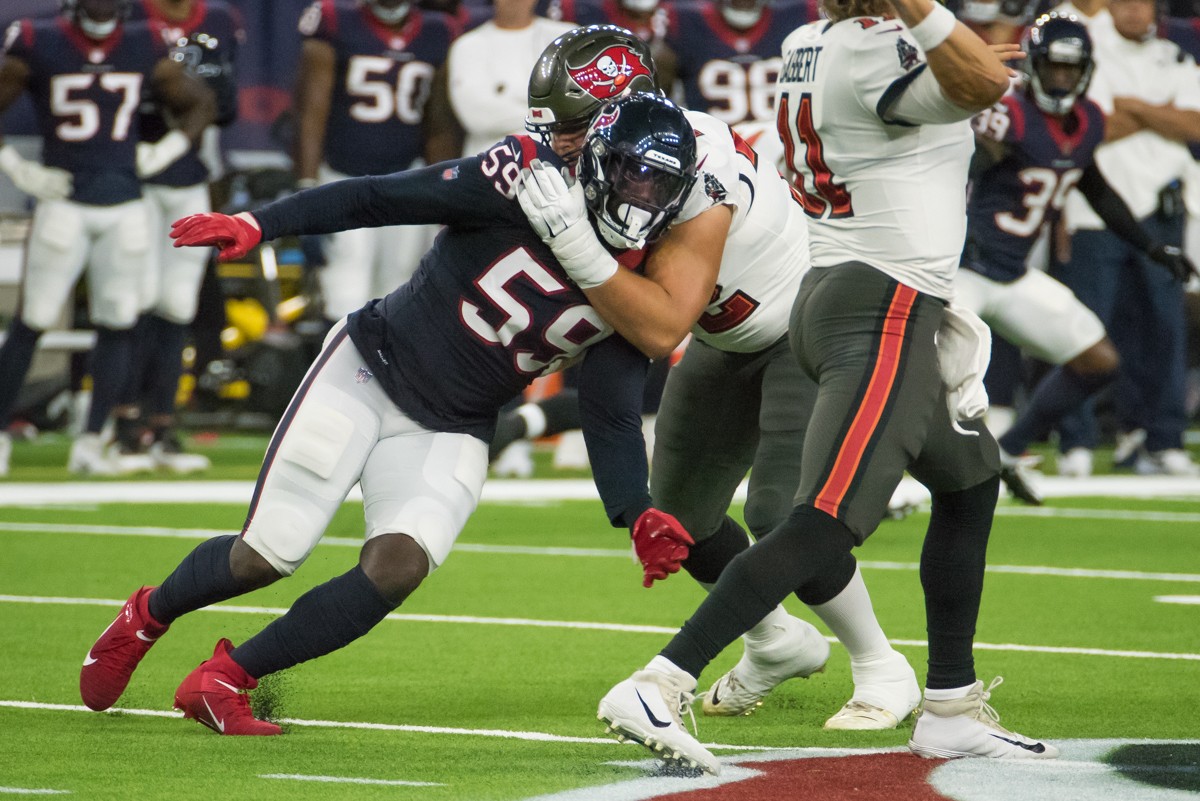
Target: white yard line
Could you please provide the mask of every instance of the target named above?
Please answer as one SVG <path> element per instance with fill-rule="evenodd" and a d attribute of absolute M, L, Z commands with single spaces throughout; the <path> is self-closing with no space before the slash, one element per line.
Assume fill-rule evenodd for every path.
<path fill-rule="evenodd" d="M 30 788 L 5 787 L 0 787 L 0 794 L 31 795 L 48 795 L 71 794 L 71 791 L 67 790 Z"/>
<path fill-rule="evenodd" d="M 1153 600 L 1160 603 L 1170 604 L 1191 605 L 1200 605 L 1200 596 L 1193 596 L 1175 595 L 1173 596 L 1155 596 Z"/>
<path fill-rule="evenodd" d="M 74 534 L 108 536 L 124 536 L 203 539 L 236 533 L 228 530 L 177 528 L 146 526 L 123 526 L 0 521 L 0 533 Z M 1200 583 L 1200 574 L 1194 574 L 1040 566 L 1008 565 L 988 565 L 987 572 L 1058 577 Z M 618 549 L 492 545 L 472 543 L 456 543 L 453 549 L 458 552 L 560 557 L 632 559 L 628 549 Z M 863 569 L 914 571 L 919 569 L 918 563 L 863 560 L 858 563 Z M 360 548 L 363 542 L 360 538 L 326 537 L 320 541 L 323 545 Z"/>
<path fill-rule="evenodd" d="M 253 493 L 254 481 L 214 481 L 142 482 L 96 481 L 92 482 L 20 483 L 0 482 L 0 506 L 86 503 L 248 503 Z M 1052 476 L 1040 478 L 1037 485 L 1046 497 L 1170 498 L 1185 499 L 1200 498 L 1200 479 L 1186 477 L 1109 475 L 1080 479 L 1068 479 Z M 482 502 L 529 503 L 565 500 L 599 500 L 591 479 L 548 479 L 544 480 L 493 480 L 484 484 Z M 913 479 L 905 479 L 901 487 L 908 494 L 918 498 L 923 490 Z M 744 501 L 747 487 L 744 481 L 734 497 Z M 348 500 L 361 501 L 361 494 L 356 486 Z M 1001 505 L 1001 514 L 1024 507 Z"/>
<path fill-rule="evenodd" d="M 343 777 L 297 774 L 260 774 L 257 778 L 277 780 L 285 780 L 328 783 L 338 783 L 364 785 L 402 786 L 417 787 L 446 787 L 445 783 L 402 780 L 391 780 L 355 777 Z"/>
<path fill-rule="evenodd" d="M 406 614 L 392 613 L 386 619 L 395 621 L 423 623 L 525 627 L 576 630 L 590 630 L 645 634 L 674 635 L 678 629 L 669 627 L 598 622 L 489 617 L 457 615 Z M 987 650 L 1143 659 L 1200 661 L 1200 654 L 1090 648 L 1082 647 L 1029 645 L 1009 643 L 977 643 L 975 649 Z M 99 606 L 118 608 L 124 604 L 123 600 L 90 598 L 0 595 L 0 603 Z M 280 616 L 288 610 L 282 608 L 216 605 L 199 610 L 212 613 L 249 614 Z M 899 646 L 926 647 L 927 641 L 892 639 L 892 643 Z M 835 638 L 826 637 L 833 643 Z"/>
<path fill-rule="evenodd" d="M 281 724 L 304 727 L 403 732 L 413 733 L 470 736 L 540 742 L 609 745 L 621 745 L 615 739 L 604 737 L 584 737 L 560 735 L 542 732 L 378 723 L 368 722 L 318 720 L 283 718 L 274 721 Z M 101 713 L 97 713 L 82 705 L 59 704 L 12 700 L 0 700 L 0 708 L 61 712 L 79 712 L 91 714 L 109 714 L 173 718 L 182 719 L 182 713 L 174 711 L 116 707 Z M 705 743 L 706 748 L 749 752 L 775 750 L 778 746 L 740 745 Z"/>

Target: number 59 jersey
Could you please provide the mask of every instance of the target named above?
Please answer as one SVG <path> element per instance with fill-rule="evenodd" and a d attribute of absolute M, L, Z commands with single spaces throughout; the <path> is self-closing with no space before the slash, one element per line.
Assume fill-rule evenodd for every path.
<path fill-rule="evenodd" d="M 968 208 L 968 228 L 961 266 L 1003 283 L 1014 281 L 1027 272 L 1029 254 L 1041 231 L 1059 218 L 1067 197 L 1087 168 L 1093 163 L 1096 148 L 1104 138 L 1105 122 L 1103 113 L 1093 101 L 1081 96 L 1066 117 L 1056 117 L 1042 113 L 1024 92 L 1012 92 L 973 120 L 978 137 L 1003 144 L 1005 154 L 973 181 Z"/>
<path fill-rule="evenodd" d="M 795 182 L 808 215 L 813 268 L 828 267 L 852 261 L 863 262 L 922 292 L 947 300 L 953 296 L 953 275 L 958 266 L 965 234 L 967 172 L 974 145 L 969 122 L 916 126 L 893 116 L 893 107 L 909 84 L 927 67 L 905 26 L 895 19 L 860 17 L 837 22 L 819 21 L 797 29 L 783 43 L 784 62 L 777 88 L 777 121 L 787 161 L 797 176 Z"/>
<path fill-rule="evenodd" d="M 141 185 L 136 172 L 136 146 L 140 138 L 138 108 L 156 63 L 167 54 L 160 36 L 143 23 L 125 23 L 103 41 L 90 39 L 61 16 L 14 22 L 5 38 L 5 54 L 21 60 L 31 69 L 27 81 L 43 142 L 42 163 L 71 172 L 74 179 L 73 201 L 93 205 L 113 205 L 141 197 Z"/>
<path fill-rule="evenodd" d="M 423 139 L 420 127 L 435 71 L 446 59 L 450 44 L 457 34 L 457 26 L 448 16 L 413 8 L 403 26 L 395 30 L 379 22 L 365 4 L 345 0 L 317 0 L 300 18 L 299 29 L 303 36 L 328 43 L 335 52 L 334 82 L 326 131 L 324 160 L 334 171 L 351 176 L 386 174 L 408 169 L 422 153 Z"/>

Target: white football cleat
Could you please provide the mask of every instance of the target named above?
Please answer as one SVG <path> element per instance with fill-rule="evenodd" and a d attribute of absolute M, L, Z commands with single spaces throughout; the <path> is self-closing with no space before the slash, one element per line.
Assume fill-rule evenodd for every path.
<path fill-rule="evenodd" d="M 85 433 L 75 439 L 70 450 L 68 462 L 68 471 L 74 474 L 101 476 L 120 476 L 143 472 L 152 472 L 155 464 L 148 454 L 129 453 L 118 442 L 106 446 L 100 434 Z"/>
<path fill-rule="evenodd" d="M 855 688 L 852 698 L 834 715 L 825 722 L 824 728 L 832 730 L 879 730 L 894 729 L 915 710 L 921 699 L 921 692 L 915 673 L 903 654 L 893 651 L 881 659 L 851 665 Z"/>
<path fill-rule="evenodd" d="M 1053 759 L 1059 755 L 1059 749 L 1048 743 L 1034 740 L 1006 729 L 999 724 L 999 715 L 987 702 L 993 689 L 1001 684 L 1004 679 L 997 677 L 985 690 L 982 681 L 977 681 L 965 697 L 943 701 L 925 700 L 908 745 L 915 754 L 928 758 L 983 757 L 1001 759 Z"/>
<path fill-rule="evenodd" d="M 12 447 L 12 440 L 11 435 L 6 432 L 0 432 L 0 477 L 6 477 L 9 472 Z"/>
<path fill-rule="evenodd" d="M 204 455 L 185 451 L 177 436 L 171 434 L 158 440 L 151 444 L 148 452 L 156 467 L 178 475 L 183 475 L 206 471 L 211 468 L 211 461 Z"/>
<path fill-rule="evenodd" d="M 509 477 L 523 479 L 529 478 L 533 475 L 535 467 L 533 459 L 533 443 L 527 440 L 518 440 L 511 443 L 501 451 L 492 465 L 492 473 L 498 477 Z"/>
<path fill-rule="evenodd" d="M 1083 447 L 1073 447 L 1065 453 L 1060 453 L 1057 458 L 1057 471 L 1059 476 L 1079 478 L 1086 478 L 1092 476 L 1094 465 L 1093 450 Z"/>
<path fill-rule="evenodd" d="M 615 734 L 619 741 L 629 740 L 642 745 L 669 766 L 699 769 L 715 776 L 721 771 L 719 761 L 683 728 L 681 717 L 684 712 L 689 714 L 696 680 L 682 671 L 670 675 L 656 670 L 640 670 L 615 686 L 601 699 L 597 713 L 599 720 L 607 724 L 606 732 Z"/>
<path fill-rule="evenodd" d="M 762 699 L 782 682 L 795 677 L 805 678 L 823 670 L 830 654 L 830 645 L 816 628 L 803 620 L 789 616 L 785 625 L 774 626 L 780 635 L 761 645 L 752 645 L 747 639 L 744 655 L 734 668 L 719 679 L 703 697 L 702 707 L 704 715 L 717 716 L 732 716 L 749 715 L 762 704 Z"/>

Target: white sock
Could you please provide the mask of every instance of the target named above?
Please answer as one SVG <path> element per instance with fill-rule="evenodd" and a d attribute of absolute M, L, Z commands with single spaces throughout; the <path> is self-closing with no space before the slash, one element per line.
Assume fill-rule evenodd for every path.
<path fill-rule="evenodd" d="M 790 616 L 782 606 L 777 606 L 772 610 L 757 624 L 746 632 L 744 636 L 748 646 L 764 645 L 778 636 L 778 627 L 785 625 Z"/>
<path fill-rule="evenodd" d="M 847 586 L 836 596 L 826 603 L 810 607 L 829 628 L 847 650 L 853 664 L 866 662 L 882 658 L 893 651 L 875 615 L 868 592 L 858 567 Z"/>
<path fill-rule="evenodd" d="M 527 430 L 525 438 L 532 440 L 538 438 L 545 432 L 547 421 L 544 411 L 535 403 L 526 403 L 517 408 L 516 413 L 525 420 Z"/>
<path fill-rule="evenodd" d="M 959 688 L 943 689 L 925 689 L 924 694 L 925 699 L 931 701 L 942 701 L 955 700 L 966 697 L 975 686 L 975 683 L 967 686 Z"/>
<path fill-rule="evenodd" d="M 674 663 L 661 655 L 657 655 L 646 665 L 645 669 L 651 671 L 658 672 L 676 678 L 686 675 L 694 687 L 696 679 L 691 677 L 684 671 Z"/>

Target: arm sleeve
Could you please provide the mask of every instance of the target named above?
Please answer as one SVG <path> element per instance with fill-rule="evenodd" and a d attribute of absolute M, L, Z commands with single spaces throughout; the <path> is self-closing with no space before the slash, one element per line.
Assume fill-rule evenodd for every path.
<path fill-rule="evenodd" d="M 957 106 L 946 99 L 936 78 L 924 63 L 891 84 L 879 101 L 878 114 L 885 123 L 901 125 L 944 124 L 963 121 L 971 118 L 975 113 Z"/>
<path fill-rule="evenodd" d="M 491 225 L 502 223 L 529 225 L 514 197 L 521 167 L 537 156 L 558 163 L 552 151 L 540 149 L 527 137 L 509 137 L 483 154 L 387 175 L 347 179 L 304 191 L 267 205 L 253 213 L 262 227 L 264 241 L 286 235 L 332 233 L 344 230 L 399 225 L 441 224 L 450 226 Z"/>
<path fill-rule="evenodd" d="M 579 396 L 583 431 L 595 482 L 610 521 L 615 527 L 632 526 L 642 512 L 651 506 L 648 488 L 648 469 L 641 415 L 645 378 L 648 359 L 622 338 L 614 334 L 588 350 L 580 371 Z"/>
<path fill-rule="evenodd" d="M 1126 204 L 1106 180 L 1094 163 L 1084 170 L 1077 187 L 1110 231 L 1144 252 L 1150 250 L 1153 244 L 1151 238 L 1140 225 Z"/>

